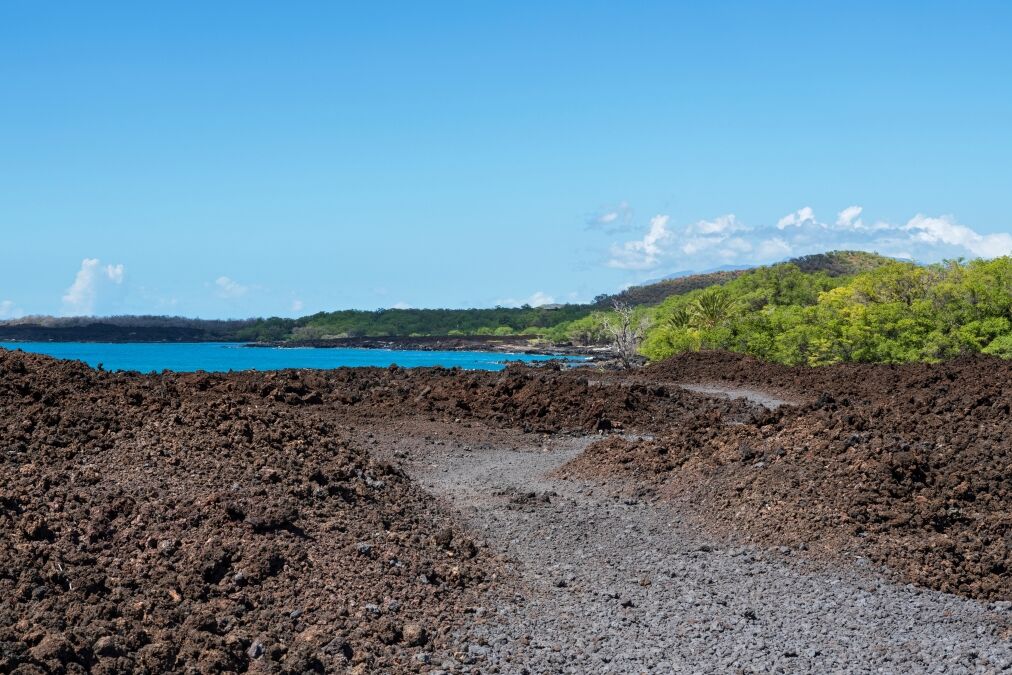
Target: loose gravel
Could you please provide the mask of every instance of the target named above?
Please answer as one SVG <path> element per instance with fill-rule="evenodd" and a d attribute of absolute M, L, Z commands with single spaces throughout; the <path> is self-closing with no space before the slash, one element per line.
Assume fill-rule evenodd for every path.
<path fill-rule="evenodd" d="M 403 427 L 376 441 L 396 455 L 421 485 L 450 504 L 477 533 L 503 554 L 518 577 L 518 594 L 475 612 L 485 618 L 457 636 L 467 647 L 454 659 L 432 664 L 436 672 L 478 668 L 483 672 L 527 673 L 778 673 L 986 673 L 1012 670 L 1009 603 L 985 603 L 888 581 L 864 559 L 837 570 L 807 560 L 804 551 L 755 548 L 706 535 L 670 505 L 631 483 L 553 479 L 548 475 L 579 454 L 592 439 L 510 433 L 477 427 L 445 437 L 435 425 L 406 433 Z"/>
<path fill-rule="evenodd" d="M 679 384 L 681 388 L 689 391 L 733 399 L 744 399 L 770 409 L 776 409 L 784 405 L 792 405 L 791 401 L 771 395 L 758 389 L 742 387 L 730 387 L 717 385 L 697 384 Z"/>

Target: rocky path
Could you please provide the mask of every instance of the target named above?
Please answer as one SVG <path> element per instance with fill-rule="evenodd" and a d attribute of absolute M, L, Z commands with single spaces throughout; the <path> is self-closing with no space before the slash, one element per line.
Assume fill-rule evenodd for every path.
<path fill-rule="evenodd" d="M 621 484 L 559 480 L 549 474 L 581 451 L 591 439 L 526 435 L 475 427 L 446 434 L 426 426 L 377 434 L 372 443 L 395 454 L 424 487 L 449 502 L 469 525 L 504 555 L 520 579 L 516 597 L 476 611 L 483 619 L 460 638 L 469 646 L 455 658 L 433 663 L 431 667 L 452 672 L 475 667 L 482 672 L 583 673 L 701 672 L 942 673 L 1012 672 L 1012 651 L 1007 630 L 1012 613 L 1003 603 L 986 604 L 889 582 L 858 563 L 850 569 L 827 571 L 806 561 L 803 552 L 743 547 L 706 537 L 666 504 Z"/>
<path fill-rule="evenodd" d="M 714 384 L 691 384 L 679 383 L 678 386 L 686 390 L 709 395 L 724 396 L 731 398 L 742 398 L 759 405 L 772 409 L 785 405 L 793 405 L 793 402 L 776 396 L 760 389 L 741 387 L 731 387 Z"/>

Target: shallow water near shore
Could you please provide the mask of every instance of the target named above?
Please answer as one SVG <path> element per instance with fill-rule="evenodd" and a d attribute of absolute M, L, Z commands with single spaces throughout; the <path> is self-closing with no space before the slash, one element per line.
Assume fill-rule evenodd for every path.
<path fill-rule="evenodd" d="M 92 366 L 102 365 L 106 370 L 127 370 L 145 372 L 168 370 L 180 372 L 246 370 L 273 370 L 289 368 L 329 369 L 341 367 L 386 367 L 393 364 L 404 367 L 423 367 L 438 366 L 491 371 L 503 369 L 507 361 L 536 362 L 560 357 L 497 352 L 438 351 L 412 351 L 348 348 L 248 348 L 240 343 L 109 343 L 47 342 L 0 342 L 0 347 L 44 354 L 58 358 L 84 361 Z M 564 357 L 570 360 L 583 360 L 575 357 Z"/>

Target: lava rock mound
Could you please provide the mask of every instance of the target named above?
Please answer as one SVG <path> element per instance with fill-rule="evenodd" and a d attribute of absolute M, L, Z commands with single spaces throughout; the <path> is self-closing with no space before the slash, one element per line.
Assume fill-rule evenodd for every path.
<path fill-rule="evenodd" d="M 415 671 L 417 652 L 451 649 L 451 633 L 490 585 L 493 566 L 484 550 L 461 533 L 435 503 L 398 471 L 344 442 L 340 427 L 313 412 L 318 399 L 297 377 L 275 376 L 251 392 L 246 376 L 110 374 L 43 356 L 0 350 L 0 612 L 0 672 L 239 672 Z"/>
<path fill-rule="evenodd" d="M 649 440 L 610 438 L 593 445 L 566 468 L 567 473 L 583 475 L 624 475 L 664 485 L 668 493 L 700 510 L 703 522 L 779 546 L 802 546 L 837 554 L 861 555 L 889 567 L 907 580 L 942 591 L 992 600 L 1012 600 L 1012 363 L 983 355 L 944 363 L 902 366 L 844 365 L 816 368 L 787 368 L 732 354 L 704 353 L 678 357 L 645 369 L 648 377 L 689 382 L 724 382 L 738 386 L 762 387 L 794 395 L 803 405 L 756 413 L 732 422 L 698 414 L 679 417 Z"/>

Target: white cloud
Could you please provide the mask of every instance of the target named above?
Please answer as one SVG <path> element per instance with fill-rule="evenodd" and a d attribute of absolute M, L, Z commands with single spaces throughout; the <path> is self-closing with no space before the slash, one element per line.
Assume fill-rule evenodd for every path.
<path fill-rule="evenodd" d="M 683 239 L 682 243 L 680 247 L 680 251 L 687 256 L 691 256 L 713 247 L 722 241 L 722 237 L 691 237 Z"/>
<path fill-rule="evenodd" d="M 1012 254 L 1012 233 L 982 234 L 958 222 L 951 216 L 931 217 L 919 214 L 905 223 L 892 223 L 880 220 L 867 223 L 862 220 L 863 208 L 855 204 L 839 211 L 834 225 L 820 221 L 811 207 L 804 207 L 781 218 L 774 224 L 752 226 L 744 223 L 731 214 L 674 226 L 667 215 L 654 216 L 642 238 L 612 244 L 607 262 L 609 267 L 634 271 L 655 271 L 661 268 L 671 271 L 703 270 L 722 265 L 750 265 L 777 262 L 791 257 L 834 250 L 849 249 L 873 251 L 886 255 L 928 262 L 959 256 L 990 257 Z"/>
<path fill-rule="evenodd" d="M 997 257 L 1012 254 L 1012 235 L 1005 233 L 982 235 L 965 226 L 956 223 L 950 215 L 934 218 L 918 214 L 905 225 L 903 229 L 911 233 L 915 241 L 930 244 L 941 244 L 963 248 L 980 257 Z"/>
<path fill-rule="evenodd" d="M 13 319 L 21 318 L 25 314 L 20 308 L 16 306 L 14 302 L 10 300 L 0 301 L 0 320 Z"/>
<path fill-rule="evenodd" d="M 555 298 L 552 296 L 542 291 L 537 291 L 528 299 L 527 303 L 533 307 L 538 307 L 544 305 L 555 303 Z"/>
<path fill-rule="evenodd" d="M 400 301 L 391 306 L 392 309 L 411 309 L 411 305 L 403 301 Z"/>
<path fill-rule="evenodd" d="M 107 265 L 105 269 L 105 274 L 113 283 L 120 284 L 122 283 L 124 279 L 125 269 L 123 264 L 119 264 L 115 265 Z"/>
<path fill-rule="evenodd" d="M 736 217 L 734 214 L 726 214 L 711 220 L 701 220 L 684 228 L 688 232 L 706 235 L 730 233 L 747 229 Z"/>
<path fill-rule="evenodd" d="M 774 236 L 774 237 L 760 241 L 757 247 L 757 254 L 761 260 L 772 260 L 786 258 L 792 253 L 792 247 L 781 237 Z"/>
<path fill-rule="evenodd" d="M 598 212 L 588 217 L 586 222 L 589 228 L 600 229 L 612 233 L 621 231 L 629 228 L 632 224 L 633 210 L 627 201 L 622 201 L 618 205 L 603 208 Z"/>
<path fill-rule="evenodd" d="M 860 229 L 862 223 L 859 217 L 863 211 L 863 208 L 855 205 L 846 208 L 838 213 L 838 217 L 836 222 L 837 226 L 846 229 L 855 228 Z"/>
<path fill-rule="evenodd" d="M 724 242 L 724 246 L 722 250 L 734 254 L 742 254 L 750 252 L 753 247 L 751 243 L 741 237 L 734 237 Z"/>
<path fill-rule="evenodd" d="M 122 285 L 125 278 L 125 267 L 121 264 L 103 266 L 98 258 L 84 258 L 73 282 L 62 297 L 63 305 L 63 311 L 65 315 L 90 315 L 94 313 L 101 289 L 105 287 Z"/>
<path fill-rule="evenodd" d="M 778 229 L 783 230 L 789 227 L 802 227 L 808 225 L 815 224 L 814 212 L 812 208 L 806 206 L 780 219 L 777 224 Z"/>
<path fill-rule="evenodd" d="M 291 305 L 291 312 L 301 312 L 304 307 L 304 302 L 300 299 L 293 299 Z"/>
<path fill-rule="evenodd" d="M 240 298 L 248 292 L 249 288 L 226 276 L 221 276 L 215 280 L 216 292 L 217 296 L 224 299 L 233 299 Z"/>
<path fill-rule="evenodd" d="M 628 241 L 621 245 L 612 245 L 612 256 L 608 263 L 609 266 L 621 269 L 641 270 L 655 268 L 659 260 L 671 238 L 671 234 L 667 227 L 670 217 L 667 215 L 660 214 L 651 218 L 649 230 L 641 240 Z"/>

